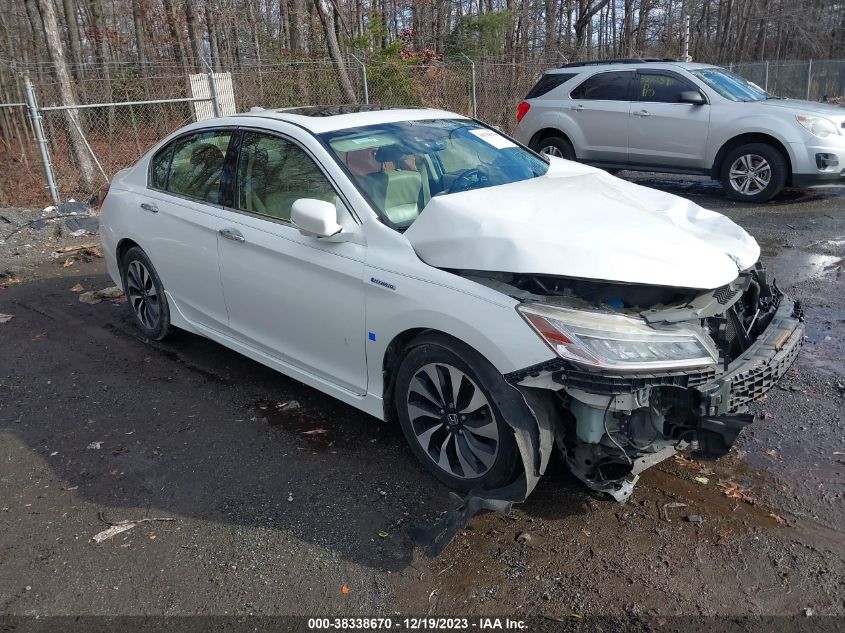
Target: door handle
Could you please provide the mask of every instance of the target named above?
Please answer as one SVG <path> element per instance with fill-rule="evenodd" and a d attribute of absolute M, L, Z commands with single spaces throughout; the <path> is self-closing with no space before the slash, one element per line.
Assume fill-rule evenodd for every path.
<path fill-rule="evenodd" d="M 226 239 L 236 242 L 241 243 L 246 241 L 242 233 L 236 229 L 230 228 L 225 228 L 218 231 L 220 235 Z"/>
<path fill-rule="evenodd" d="M 140 207 L 144 210 L 153 213 L 158 213 L 159 209 L 156 205 L 152 203 L 147 203 L 145 202 L 140 204 Z"/>
<path fill-rule="evenodd" d="M 643 109 L 638 112 L 635 112 L 634 115 L 637 116 L 642 117 L 646 117 L 650 116 L 650 112 L 646 110 Z"/>
<path fill-rule="evenodd" d="M 585 109 L 583 105 L 581 104 L 577 104 L 579 105 L 573 106 L 571 108 L 572 110 L 579 111 L 579 112 L 584 110 Z"/>

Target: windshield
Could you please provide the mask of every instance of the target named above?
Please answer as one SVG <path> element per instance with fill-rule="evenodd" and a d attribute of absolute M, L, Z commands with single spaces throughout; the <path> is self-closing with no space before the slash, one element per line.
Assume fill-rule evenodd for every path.
<path fill-rule="evenodd" d="M 758 86 L 731 72 L 720 68 L 707 68 L 690 71 L 693 75 L 701 80 L 720 95 L 732 101 L 761 101 L 773 97 Z"/>
<path fill-rule="evenodd" d="M 392 227 L 402 230 L 410 226 L 431 198 L 435 196 L 510 183 L 542 176 L 548 169 L 548 163 L 497 132 L 471 120 L 442 119 L 438 120 L 405 121 L 341 130 L 323 134 L 322 138 L 347 171 L 358 188 L 373 204 L 385 222 Z"/>

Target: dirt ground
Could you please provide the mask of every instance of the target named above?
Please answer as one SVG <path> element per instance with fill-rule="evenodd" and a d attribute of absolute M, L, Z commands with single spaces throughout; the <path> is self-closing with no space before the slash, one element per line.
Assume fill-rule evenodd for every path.
<path fill-rule="evenodd" d="M 19 232 L 0 247 L 0 312 L 14 317 L 0 326 L 0 613 L 20 615 L 315 615 L 512 615 L 554 624 L 604 615 L 628 621 L 666 616 L 786 615 L 804 619 L 845 615 L 845 218 L 845 189 L 788 192 L 771 204 L 747 207 L 725 200 L 717 186 L 698 178 L 637 175 L 636 181 L 683 195 L 728 215 L 756 236 L 781 288 L 803 301 L 807 315 L 807 344 L 782 383 L 753 407 L 757 417 L 727 458 L 709 464 L 674 458 L 645 473 L 630 503 L 621 505 L 585 489 L 556 461 L 529 500 L 511 513 L 477 516 L 438 559 L 426 559 L 410 541 L 409 527 L 435 519 L 448 505 L 448 491 L 418 466 L 398 430 L 202 338 L 185 333 L 160 345 L 140 339 L 121 298 L 87 306 L 76 293 L 112 285 L 95 250 L 53 256 L 56 248 L 98 240 L 89 236 L 69 237 L 61 222 Z M 0 210 L 0 237 L 41 212 Z M 141 521 L 133 528 L 97 545 L 91 538 L 119 520 Z"/>

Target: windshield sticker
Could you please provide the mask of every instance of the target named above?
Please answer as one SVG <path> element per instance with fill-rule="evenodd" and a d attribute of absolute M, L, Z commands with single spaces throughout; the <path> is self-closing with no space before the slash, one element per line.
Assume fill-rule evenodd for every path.
<path fill-rule="evenodd" d="M 505 137 L 489 129 L 473 129 L 468 131 L 481 140 L 498 149 L 503 149 L 517 146 L 516 144 Z"/>

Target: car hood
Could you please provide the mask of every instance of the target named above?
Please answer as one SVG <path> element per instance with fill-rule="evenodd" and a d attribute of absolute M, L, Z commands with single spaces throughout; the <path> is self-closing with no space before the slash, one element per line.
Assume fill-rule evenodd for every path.
<path fill-rule="evenodd" d="M 845 108 L 837 105 L 801 100 L 797 100 L 785 98 L 781 99 L 769 99 L 753 103 L 766 107 L 784 109 L 802 113 L 838 119 L 845 118 Z"/>
<path fill-rule="evenodd" d="M 547 175 L 520 182 L 434 197 L 404 234 L 422 261 L 439 268 L 551 275 L 640 284 L 708 289 L 724 286 L 757 261 L 761 252 L 755 240 L 732 220 L 679 197 L 624 181 L 597 169 L 553 157 Z"/>

